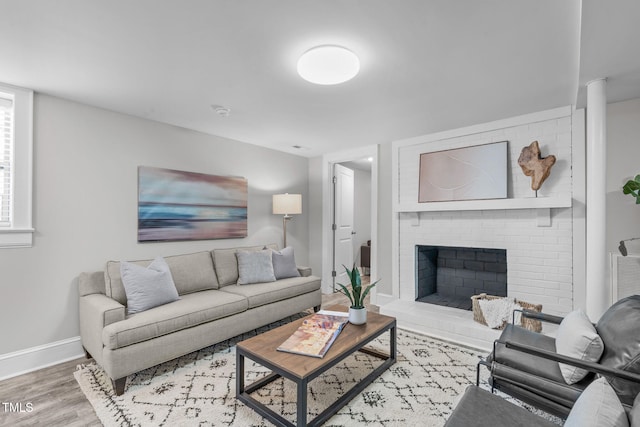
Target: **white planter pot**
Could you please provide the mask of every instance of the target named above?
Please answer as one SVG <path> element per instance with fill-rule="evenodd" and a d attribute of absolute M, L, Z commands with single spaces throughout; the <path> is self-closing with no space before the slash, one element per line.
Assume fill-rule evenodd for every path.
<path fill-rule="evenodd" d="M 366 308 L 357 309 L 351 308 L 349 308 L 349 322 L 355 325 L 358 325 L 365 324 L 367 319 L 367 312 Z"/>

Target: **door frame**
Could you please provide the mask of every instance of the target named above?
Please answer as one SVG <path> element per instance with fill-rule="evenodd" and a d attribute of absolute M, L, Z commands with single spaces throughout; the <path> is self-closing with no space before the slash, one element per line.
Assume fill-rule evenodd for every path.
<path fill-rule="evenodd" d="M 371 238 L 372 242 L 371 249 L 371 261 L 370 276 L 372 282 L 377 280 L 377 246 L 378 242 L 377 235 L 378 173 L 378 145 L 372 145 L 324 155 L 322 159 L 322 274 L 322 293 L 332 293 L 333 241 L 333 198 L 332 194 L 333 190 L 333 164 L 341 163 L 369 157 L 373 159 L 371 167 Z M 370 294 L 372 303 L 376 304 L 376 288 L 374 287 Z"/>

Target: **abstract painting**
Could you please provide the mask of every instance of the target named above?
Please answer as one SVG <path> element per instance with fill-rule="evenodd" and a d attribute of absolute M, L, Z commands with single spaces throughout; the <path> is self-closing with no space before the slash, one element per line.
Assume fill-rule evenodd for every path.
<path fill-rule="evenodd" d="M 418 202 L 450 201 L 507 198 L 507 141 L 420 154 L 419 191 Z"/>
<path fill-rule="evenodd" d="M 240 177 L 231 177 L 140 166 L 138 170 L 138 242 L 240 238 L 247 236 L 247 179 Z"/>

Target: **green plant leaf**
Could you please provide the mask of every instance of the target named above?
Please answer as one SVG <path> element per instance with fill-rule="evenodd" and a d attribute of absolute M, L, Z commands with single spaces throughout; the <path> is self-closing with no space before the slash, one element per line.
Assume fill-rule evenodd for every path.
<path fill-rule="evenodd" d="M 632 180 L 628 180 L 624 185 L 622 189 L 623 194 L 627 194 L 632 196 L 636 198 L 636 204 L 640 204 L 640 174 L 638 174 Z"/>
<path fill-rule="evenodd" d="M 348 297 L 352 307 L 356 305 L 355 304 L 354 300 L 351 295 L 348 289 L 343 285 L 339 283 L 337 283 L 341 288 L 341 292 Z"/>
<path fill-rule="evenodd" d="M 355 282 L 355 286 L 360 287 L 361 287 L 361 277 L 358 269 L 356 268 L 355 263 L 354 263 L 352 271 L 353 271 L 354 278 Z"/>

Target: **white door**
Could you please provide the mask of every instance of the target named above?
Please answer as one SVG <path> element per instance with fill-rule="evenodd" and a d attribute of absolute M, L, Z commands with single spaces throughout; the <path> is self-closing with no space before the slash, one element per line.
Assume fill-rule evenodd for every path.
<path fill-rule="evenodd" d="M 334 283 L 340 283 L 348 286 L 350 282 L 343 265 L 351 269 L 354 261 L 354 249 L 353 245 L 354 225 L 354 171 L 338 164 L 334 164 L 334 169 L 334 231 L 334 270 L 336 274 Z M 334 284 L 334 291 L 336 287 Z"/>

